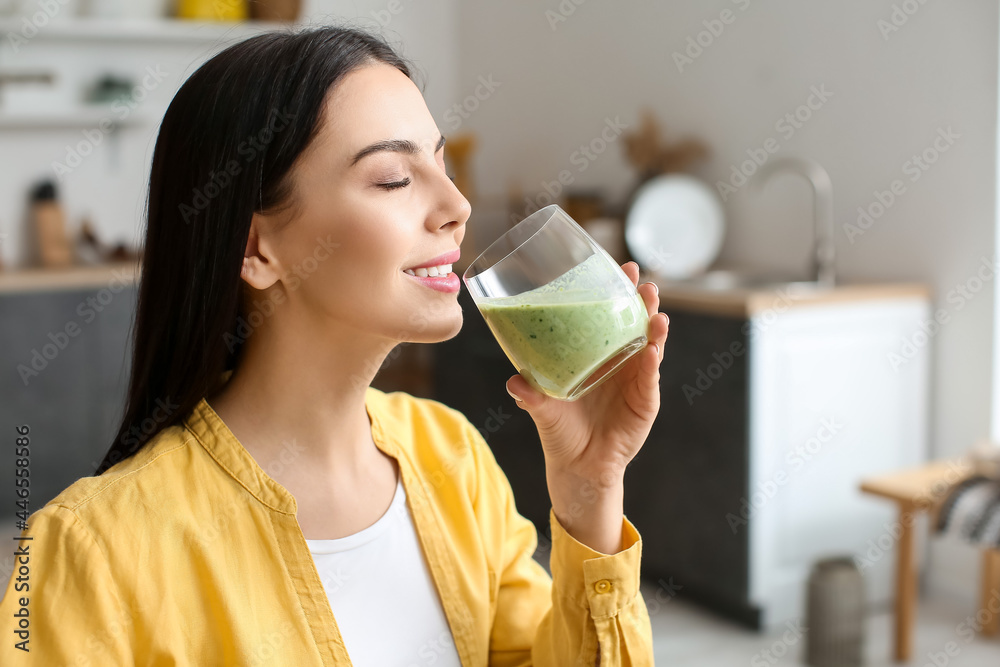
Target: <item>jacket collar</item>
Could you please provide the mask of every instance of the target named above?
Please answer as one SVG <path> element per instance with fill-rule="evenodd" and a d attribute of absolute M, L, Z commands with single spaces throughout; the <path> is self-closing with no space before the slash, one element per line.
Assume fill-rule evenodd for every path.
<path fill-rule="evenodd" d="M 213 459 L 232 477 L 263 504 L 279 512 L 296 515 L 297 505 L 293 495 L 264 471 L 206 400 L 202 398 L 184 420 L 184 424 Z M 399 449 L 393 439 L 387 437 L 384 406 L 385 394 L 379 390 L 369 386 L 366 391 L 365 403 L 372 429 L 372 437 L 377 447 L 389 456 L 399 459 Z"/>

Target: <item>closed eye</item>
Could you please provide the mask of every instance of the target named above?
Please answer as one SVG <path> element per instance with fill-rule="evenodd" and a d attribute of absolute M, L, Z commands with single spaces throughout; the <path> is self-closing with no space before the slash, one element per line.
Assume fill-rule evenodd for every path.
<path fill-rule="evenodd" d="M 408 186 L 411 182 L 409 178 L 399 181 L 387 183 L 379 183 L 378 186 L 383 188 L 387 190 L 393 190 L 401 188 Z M 456 176 L 449 175 L 450 180 L 454 181 Z"/>

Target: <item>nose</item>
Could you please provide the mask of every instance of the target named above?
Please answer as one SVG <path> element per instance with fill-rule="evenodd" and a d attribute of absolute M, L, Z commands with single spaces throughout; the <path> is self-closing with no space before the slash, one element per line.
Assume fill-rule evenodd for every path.
<path fill-rule="evenodd" d="M 432 232 L 444 229 L 455 229 L 464 226 L 471 214 L 471 205 L 467 198 L 463 195 L 451 179 L 442 170 L 437 170 L 440 175 L 437 180 L 440 185 L 438 191 L 439 203 L 436 214 L 430 217 L 428 221 Z"/>

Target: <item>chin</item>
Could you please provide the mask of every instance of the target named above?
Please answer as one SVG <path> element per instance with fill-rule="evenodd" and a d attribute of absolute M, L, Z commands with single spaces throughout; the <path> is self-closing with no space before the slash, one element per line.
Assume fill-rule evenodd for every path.
<path fill-rule="evenodd" d="M 453 338 L 460 332 L 463 322 L 462 310 L 458 307 L 455 314 L 433 318 L 414 318 L 410 320 L 414 327 L 414 332 L 410 337 L 410 342 L 425 343 L 431 343 L 442 342 Z"/>
<path fill-rule="evenodd" d="M 462 327 L 463 321 L 462 317 L 460 314 L 451 327 L 443 327 L 436 332 L 438 335 L 432 340 L 427 342 L 442 342 L 453 338 L 458 335 Z"/>

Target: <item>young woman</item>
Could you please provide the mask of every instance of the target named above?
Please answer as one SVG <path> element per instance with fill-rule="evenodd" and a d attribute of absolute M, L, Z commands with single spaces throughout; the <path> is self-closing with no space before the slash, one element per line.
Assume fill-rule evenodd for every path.
<path fill-rule="evenodd" d="M 30 654 L 4 641 L 5 664 L 62 665 L 465 665 L 652 665 L 651 626 L 639 589 L 640 537 L 622 511 L 624 469 L 643 444 L 659 407 L 658 370 L 668 325 L 652 283 L 639 288 L 650 315 L 650 344 L 611 380 L 575 404 L 548 399 L 514 374 L 506 388 L 534 420 L 542 440 L 551 505 L 551 578 L 532 558 L 537 538 L 532 524 L 517 513 L 510 486 L 476 428 L 461 414 L 435 401 L 375 390 L 368 385 L 396 344 L 448 340 L 460 331 L 459 279 L 448 267 L 457 260 L 471 206 L 446 175 L 442 137 L 405 62 L 378 38 L 354 30 L 325 28 L 257 36 L 214 56 L 183 84 L 165 115 L 155 147 L 149 191 L 147 229 L 127 405 L 120 431 L 97 476 L 80 479 L 29 519 L 30 590 L 9 585 L 0 613 Z M 406 270 L 441 265 L 443 278 L 419 278 Z M 24 599 L 30 614 L 24 625 L 15 617 Z M 639 269 L 632 263 L 623 267 L 636 283 Z"/>

